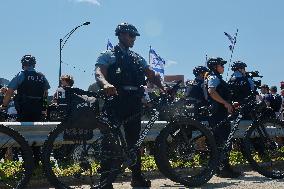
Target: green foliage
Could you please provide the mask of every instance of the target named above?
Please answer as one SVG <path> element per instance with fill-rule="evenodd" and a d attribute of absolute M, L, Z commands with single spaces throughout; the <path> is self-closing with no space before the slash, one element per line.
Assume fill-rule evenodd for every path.
<path fill-rule="evenodd" d="M 179 90 L 176 95 L 177 100 L 178 99 L 185 98 L 185 95 L 183 91 Z"/>
<path fill-rule="evenodd" d="M 22 163 L 15 161 L 6 161 L 1 163 L 0 164 L 0 177 L 2 181 L 8 180 L 15 179 L 17 174 L 21 172 L 22 168 Z M 53 168 L 57 176 L 63 176 L 61 177 L 73 175 L 79 172 L 82 173 L 82 170 L 78 164 L 73 164 L 70 162 L 58 165 L 58 168 Z M 196 155 L 191 161 L 187 162 L 179 160 L 178 158 L 173 160 L 171 163 L 173 167 L 185 168 L 186 167 L 196 167 L 200 166 L 204 163 L 206 163 L 206 158 L 202 158 L 200 155 Z M 142 157 L 142 171 L 152 171 L 158 169 L 153 156 L 147 155 Z M 244 157 L 243 157 L 242 153 L 236 150 L 232 150 L 230 154 L 230 165 L 237 165 L 246 164 L 248 163 Z M 35 179 L 43 178 L 43 174 L 42 166 L 38 166 L 34 171 L 33 175 Z M 97 171 L 99 167 L 99 163 L 92 163 L 93 172 Z M 261 157 L 257 154 L 255 154 L 254 157 L 257 161 L 263 161 L 263 157 Z M 284 162 L 283 156 L 276 159 Z M 284 153 L 284 146 L 278 151 Z M 89 173 L 84 173 L 87 174 Z"/>
<path fill-rule="evenodd" d="M 142 159 L 142 170 L 144 171 L 148 171 L 157 170 L 157 166 L 156 164 L 153 156 L 143 156 Z"/>
<path fill-rule="evenodd" d="M 4 182 L 7 181 L 17 180 L 21 178 L 21 171 L 23 171 L 22 163 L 18 161 L 14 161 L 6 160 L 5 162 L 1 162 L 0 165 L 0 180 Z"/>
<path fill-rule="evenodd" d="M 233 165 L 245 164 L 248 163 L 247 161 L 241 152 L 237 151 L 231 151 L 230 154 L 229 161 L 230 159 L 230 164 Z"/>

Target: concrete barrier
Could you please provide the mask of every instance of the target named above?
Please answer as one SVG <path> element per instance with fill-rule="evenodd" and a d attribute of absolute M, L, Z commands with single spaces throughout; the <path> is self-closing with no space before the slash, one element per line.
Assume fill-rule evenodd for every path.
<path fill-rule="evenodd" d="M 54 129 L 60 122 L 0 122 L 0 124 L 2 124 L 10 127 L 13 128 L 22 134 L 28 141 L 30 145 L 42 145 L 43 143 L 46 139 L 50 131 Z M 154 141 L 156 137 L 159 133 L 161 129 L 165 127 L 167 123 L 166 121 L 157 121 L 146 137 L 146 141 Z M 244 135 L 244 133 L 248 127 L 251 123 L 251 121 L 249 120 L 244 120 L 240 122 L 239 128 L 234 137 L 237 138 L 242 138 Z M 284 130 L 283 128 L 270 126 L 268 131 L 271 135 L 278 136 L 284 136 Z M 142 127 L 146 125 L 147 121 L 142 121 Z M 3 136 L 1 139 L 1 133 L 0 135 L 0 144 L 2 140 L 3 142 Z M 204 122 L 204 124 L 209 124 L 205 122 Z"/>

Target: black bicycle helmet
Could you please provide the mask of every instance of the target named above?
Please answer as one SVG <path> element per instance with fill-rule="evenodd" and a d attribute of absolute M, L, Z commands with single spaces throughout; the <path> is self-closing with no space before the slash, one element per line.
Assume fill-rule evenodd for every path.
<path fill-rule="evenodd" d="M 115 35 L 118 36 L 119 36 L 120 33 L 130 33 L 136 36 L 140 36 L 139 32 L 138 31 L 134 25 L 126 23 L 122 23 L 118 25 L 115 30 Z"/>
<path fill-rule="evenodd" d="M 219 57 L 213 58 L 214 57 L 210 58 L 207 60 L 207 66 L 210 70 L 214 70 L 217 65 L 223 65 L 227 63 L 228 62 Z"/>
<path fill-rule="evenodd" d="M 201 73 L 209 72 L 209 69 L 207 67 L 203 66 L 198 66 L 193 69 L 193 73 L 196 77 L 197 76 Z"/>
<path fill-rule="evenodd" d="M 25 66 L 35 65 L 36 64 L 36 60 L 34 56 L 30 55 L 24 55 L 21 60 L 21 64 Z"/>
<path fill-rule="evenodd" d="M 237 71 L 238 69 L 242 69 L 247 67 L 247 66 L 244 62 L 240 61 L 236 61 L 235 63 L 234 61 L 231 67 L 232 72 L 233 71 Z"/>

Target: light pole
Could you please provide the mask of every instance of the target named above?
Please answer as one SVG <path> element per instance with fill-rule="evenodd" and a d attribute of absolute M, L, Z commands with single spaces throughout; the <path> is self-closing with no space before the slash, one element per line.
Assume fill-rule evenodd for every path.
<path fill-rule="evenodd" d="M 57 86 L 60 86 L 61 69 L 62 63 L 62 50 L 64 47 L 66 43 L 70 37 L 76 30 L 82 26 L 89 25 L 90 23 L 91 22 L 86 22 L 82 24 L 77 26 L 68 33 L 62 38 L 60 38 L 60 58 L 59 73 L 59 85 Z"/>

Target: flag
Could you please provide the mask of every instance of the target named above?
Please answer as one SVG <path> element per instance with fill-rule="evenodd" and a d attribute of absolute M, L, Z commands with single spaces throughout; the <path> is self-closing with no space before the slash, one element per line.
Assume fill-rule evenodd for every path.
<path fill-rule="evenodd" d="M 158 55 L 155 51 L 155 50 L 150 48 L 149 55 L 149 61 L 150 61 L 149 63 L 151 68 L 156 72 L 160 73 L 160 74 L 162 78 L 164 74 L 165 60 Z"/>
<path fill-rule="evenodd" d="M 107 50 L 109 50 L 113 49 L 113 47 L 112 43 L 108 40 L 107 45 Z"/>
<path fill-rule="evenodd" d="M 236 40 L 236 37 L 234 38 L 229 34 L 225 32 L 224 33 L 228 38 L 230 40 L 231 44 L 235 44 Z"/>

